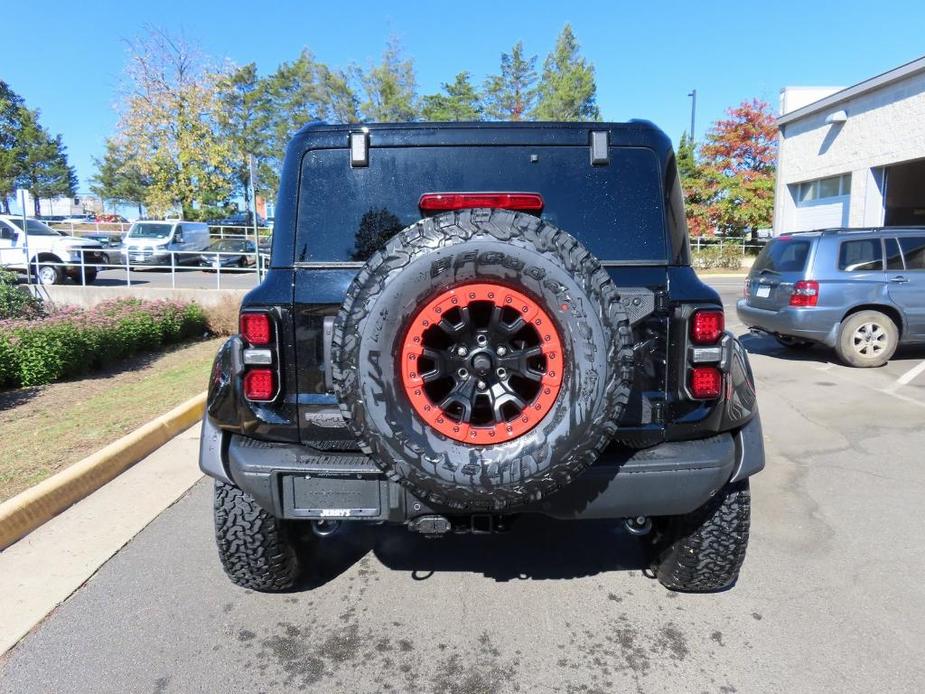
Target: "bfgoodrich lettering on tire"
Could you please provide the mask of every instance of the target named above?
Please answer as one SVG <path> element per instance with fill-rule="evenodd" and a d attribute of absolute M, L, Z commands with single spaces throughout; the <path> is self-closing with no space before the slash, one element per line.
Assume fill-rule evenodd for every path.
<path fill-rule="evenodd" d="M 593 462 L 612 438 L 628 398 L 633 369 L 631 330 L 615 286 L 595 258 L 567 233 L 530 215 L 501 210 L 478 209 L 444 214 L 421 221 L 399 233 L 383 249 L 372 256 L 352 283 L 336 320 L 332 346 L 334 384 L 343 416 L 364 450 L 392 478 L 429 502 L 460 509 L 499 509 L 536 500 L 558 489 Z"/>

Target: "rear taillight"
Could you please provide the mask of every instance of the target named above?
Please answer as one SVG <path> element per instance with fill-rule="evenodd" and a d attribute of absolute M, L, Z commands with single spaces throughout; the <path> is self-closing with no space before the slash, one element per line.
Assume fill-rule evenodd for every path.
<path fill-rule="evenodd" d="M 240 333 L 244 340 L 253 346 L 261 346 L 268 345 L 272 338 L 271 324 L 269 316 L 265 313 L 250 312 L 240 314 Z"/>
<path fill-rule="evenodd" d="M 689 386 L 690 394 L 696 399 L 715 399 L 719 397 L 722 391 L 723 375 L 719 368 L 715 366 L 695 366 L 690 370 L 689 381 Z"/>
<path fill-rule="evenodd" d="M 446 192 L 442 193 L 424 193 L 419 200 L 419 207 L 422 212 L 432 212 L 447 211 L 482 207 L 523 211 L 539 212 L 543 209 L 544 203 L 543 197 L 537 193 L 506 193 L 502 192 L 468 193 L 459 193 Z"/>
<path fill-rule="evenodd" d="M 275 394 L 276 386 L 276 381 L 274 372 L 270 369 L 262 369 L 252 369 L 246 372 L 244 378 L 244 394 L 247 399 L 253 401 L 267 401 L 272 400 Z"/>
<path fill-rule="evenodd" d="M 789 306 L 800 307 L 812 307 L 817 305 L 819 296 L 819 283 L 814 280 L 800 280 L 794 283 L 791 296 L 789 302 Z"/>
<path fill-rule="evenodd" d="M 724 312 L 717 310 L 700 310 L 692 315 L 690 322 L 690 335 L 691 339 L 695 344 L 702 345 L 712 344 L 718 341 L 721 337 L 724 331 Z"/>
<path fill-rule="evenodd" d="M 243 392 L 246 400 L 264 402 L 274 400 L 277 394 L 279 361 L 274 325 L 269 314 L 264 311 L 245 311 L 240 314 L 239 323 L 240 335 L 244 343 L 242 359 L 244 364 Z"/>

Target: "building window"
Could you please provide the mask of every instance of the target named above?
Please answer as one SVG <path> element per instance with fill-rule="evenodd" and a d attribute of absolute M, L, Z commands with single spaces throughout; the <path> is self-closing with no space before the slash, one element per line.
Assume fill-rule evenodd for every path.
<path fill-rule="evenodd" d="M 842 196 L 850 195 L 851 173 L 841 175 L 805 182 L 798 185 L 798 204 L 805 204 Z"/>

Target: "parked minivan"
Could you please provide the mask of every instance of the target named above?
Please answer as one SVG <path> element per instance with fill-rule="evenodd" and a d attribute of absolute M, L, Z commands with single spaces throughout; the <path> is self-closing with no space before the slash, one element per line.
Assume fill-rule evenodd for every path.
<path fill-rule="evenodd" d="M 881 366 L 891 358 L 899 344 L 925 342 L 925 227 L 892 227 L 868 229 L 832 229 L 784 234 L 772 240 L 758 257 L 746 280 L 745 297 L 737 302 L 737 312 L 741 321 L 753 330 L 771 334 L 787 347 L 802 349 L 819 343 L 833 348 L 844 363 L 857 367 Z"/>
<path fill-rule="evenodd" d="M 124 251 L 126 262 L 130 265 L 150 265 L 165 266 L 198 263 L 201 252 L 207 248 L 210 242 L 208 225 L 204 223 L 175 220 L 151 221 L 135 221 L 124 238 Z"/>

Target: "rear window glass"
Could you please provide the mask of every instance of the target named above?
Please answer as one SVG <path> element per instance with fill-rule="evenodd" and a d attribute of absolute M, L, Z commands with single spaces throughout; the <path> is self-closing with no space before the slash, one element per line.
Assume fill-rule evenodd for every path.
<path fill-rule="evenodd" d="M 911 270 L 925 270 L 925 237 L 901 237 L 899 241 L 905 260 L 906 269 Z"/>
<path fill-rule="evenodd" d="M 336 262 L 365 260 L 390 237 L 423 216 L 417 206 L 421 194 L 429 192 L 475 192 L 508 191 L 541 193 L 545 201 L 542 218 L 576 236 L 600 261 L 666 261 L 667 248 L 664 224 L 664 202 L 657 159 L 652 151 L 644 148 L 612 148 L 609 166 L 590 166 L 588 147 L 422 147 L 370 149 L 370 166 L 351 169 L 346 149 L 308 151 L 303 157 L 295 261 Z"/>
<path fill-rule="evenodd" d="M 810 248 L 810 242 L 806 240 L 793 240 L 789 238 L 779 238 L 771 241 L 762 251 L 754 263 L 753 269 L 756 273 L 764 270 L 775 272 L 799 272 L 805 269 L 806 263 Z"/>
<path fill-rule="evenodd" d="M 841 242 L 839 256 L 839 269 L 850 272 L 871 271 L 882 270 L 882 246 L 880 238 L 856 240 Z"/>

